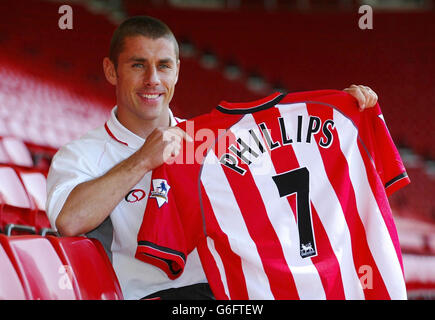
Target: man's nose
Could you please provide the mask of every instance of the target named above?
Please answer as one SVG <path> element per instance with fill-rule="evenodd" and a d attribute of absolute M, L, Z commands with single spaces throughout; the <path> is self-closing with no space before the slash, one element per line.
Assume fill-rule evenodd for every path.
<path fill-rule="evenodd" d="M 149 67 L 147 71 L 144 76 L 144 84 L 147 86 L 155 86 L 159 84 L 160 83 L 160 79 L 159 78 L 158 73 L 155 67 Z"/>

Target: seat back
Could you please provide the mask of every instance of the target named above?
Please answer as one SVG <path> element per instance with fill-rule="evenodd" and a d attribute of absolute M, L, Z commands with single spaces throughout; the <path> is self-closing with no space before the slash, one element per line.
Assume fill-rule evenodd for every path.
<path fill-rule="evenodd" d="M 42 229 L 46 229 L 51 227 L 49 220 L 45 212 L 46 190 L 46 178 L 44 174 L 34 169 L 15 166 L 4 165 L 0 165 L 0 228 L 5 229 L 8 224 L 12 224 L 35 228 L 35 232 L 41 232 Z M 17 234 L 16 230 L 13 234 Z"/>
<path fill-rule="evenodd" d="M 122 300 L 123 297 L 118 280 L 111 264 L 101 244 L 96 240 L 83 237 L 62 237 L 46 236 L 56 250 L 64 265 L 68 266 L 73 278 L 72 283 L 76 290 L 77 295 L 79 299 L 92 300 Z"/>
<path fill-rule="evenodd" d="M 33 199 L 37 208 L 43 211 L 45 210 L 46 198 L 46 177 L 40 172 L 24 172 L 24 171 L 20 173 L 24 185 L 29 194 Z"/>
<path fill-rule="evenodd" d="M 37 215 L 34 202 L 30 199 L 17 171 L 14 166 L 2 165 L 0 168 L 0 228 L 4 229 L 11 224 L 29 227 L 35 226 Z M 47 225 L 44 221 L 38 225 Z M 16 234 L 15 230 L 13 233 Z"/>
<path fill-rule="evenodd" d="M 25 208 L 31 208 L 31 203 L 25 189 L 18 176 L 16 172 L 12 167 L 6 166 L 0 166 L 0 193 L 2 198 L 2 202 L 9 205 L 16 207 Z"/>
<path fill-rule="evenodd" d="M 32 157 L 30 152 L 22 140 L 14 137 L 3 137 L 1 141 L 4 149 L 10 160 L 14 164 L 23 166 L 32 167 L 33 163 Z"/>
<path fill-rule="evenodd" d="M 5 149 L 2 143 L 0 143 L 0 163 L 2 163 L 6 164 L 11 162 L 6 150 Z"/>
<path fill-rule="evenodd" d="M 47 193 L 46 192 L 46 176 L 38 170 L 26 170 L 22 169 L 18 171 L 27 192 L 37 210 L 35 210 L 34 215 L 34 222 L 33 224 L 40 233 L 42 229 L 50 229 L 51 225 L 45 210 Z"/>
<path fill-rule="evenodd" d="M 13 236 L 7 237 L 0 234 L 0 242 L 10 258 L 11 261 L 21 278 L 28 299 L 35 300 L 75 300 L 77 297 L 71 283 L 70 275 L 68 269 L 61 260 L 49 240 L 43 237 L 34 235 L 18 236 Z"/>
<path fill-rule="evenodd" d="M 26 299 L 26 295 L 23 288 L 19 277 L 17 273 L 6 252 L 0 244 L 0 300 L 22 300 Z"/>

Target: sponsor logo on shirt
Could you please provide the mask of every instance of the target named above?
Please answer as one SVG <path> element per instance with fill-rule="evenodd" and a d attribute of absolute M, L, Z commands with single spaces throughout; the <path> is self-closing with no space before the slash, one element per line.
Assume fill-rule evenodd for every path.
<path fill-rule="evenodd" d="M 125 201 L 130 202 L 128 203 L 133 203 L 141 201 L 145 196 L 146 194 L 144 190 L 140 189 L 132 189 L 125 197 Z"/>

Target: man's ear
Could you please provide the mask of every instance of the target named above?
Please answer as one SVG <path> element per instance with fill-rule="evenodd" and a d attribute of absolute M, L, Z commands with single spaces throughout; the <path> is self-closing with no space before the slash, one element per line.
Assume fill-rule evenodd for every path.
<path fill-rule="evenodd" d="M 105 76 L 108 82 L 115 86 L 117 85 L 117 75 L 115 66 L 111 60 L 107 57 L 106 56 L 103 60 L 103 68 Z"/>
<path fill-rule="evenodd" d="M 180 68 L 180 61 L 178 58 L 176 68 L 176 79 L 175 83 L 179 82 L 178 81 L 179 74 Z"/>

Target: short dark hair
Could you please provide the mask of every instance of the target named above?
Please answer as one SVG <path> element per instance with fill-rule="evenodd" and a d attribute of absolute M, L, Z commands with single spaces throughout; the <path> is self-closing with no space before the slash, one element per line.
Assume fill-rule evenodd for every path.
<path fill-rule="evenodd" d="M 129 18 L 120 24 L 114 32 L 111 40 L 109 54 L 109 58 L 117 68 L 118 58 L 123 49 L 124 44 L 124 40 L 126 37 L 139 36 L 139 35 L 153 39 L 164 38 L 171 40 L 174 44 L 175 54 L 178 61 L 179 57 L 179 47 L 175 36 L 167 25 L 158 19 L 148 16 L 136 16 Z"/>

